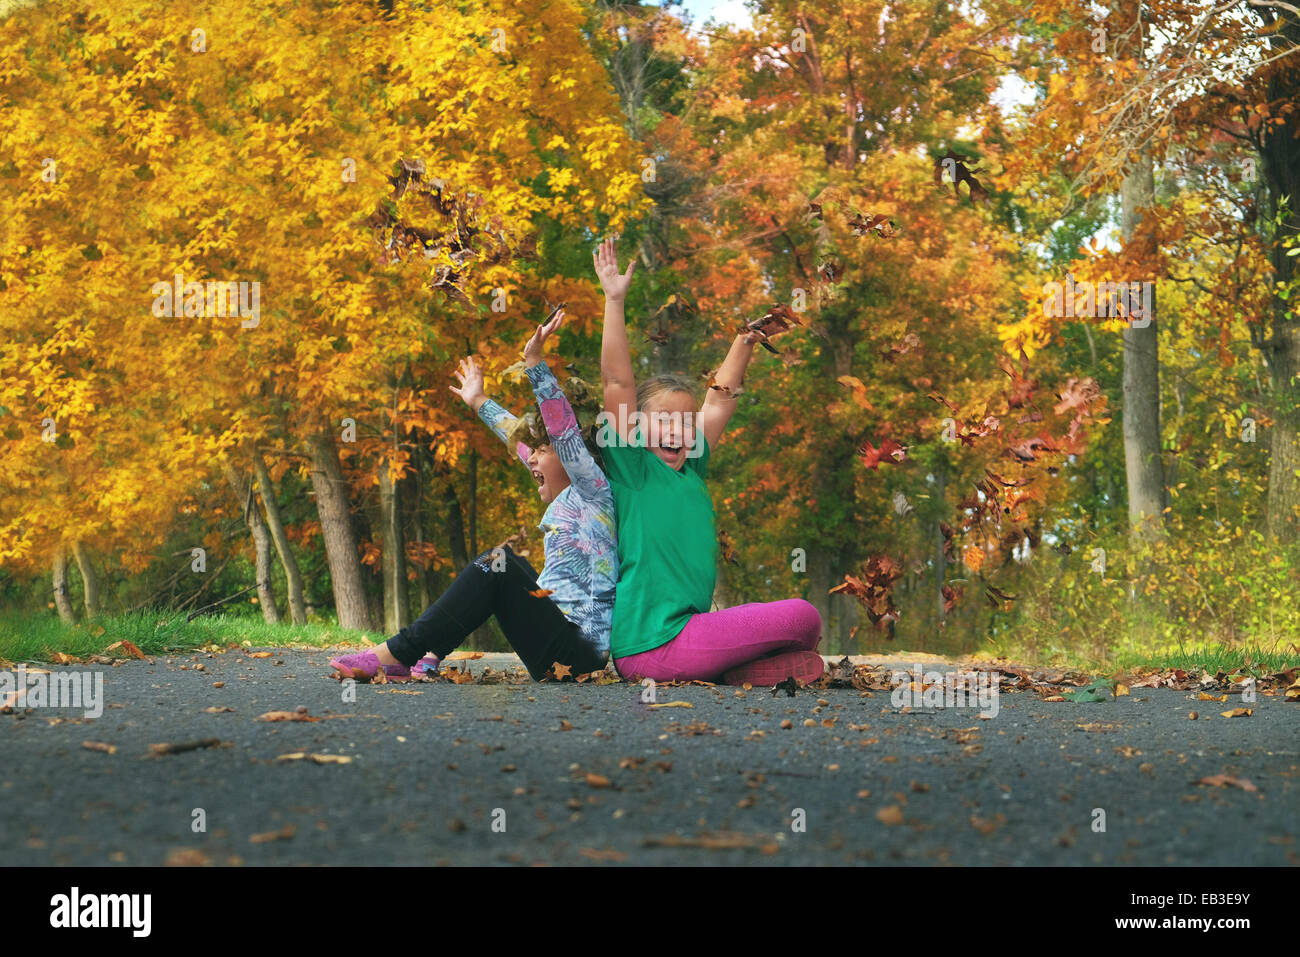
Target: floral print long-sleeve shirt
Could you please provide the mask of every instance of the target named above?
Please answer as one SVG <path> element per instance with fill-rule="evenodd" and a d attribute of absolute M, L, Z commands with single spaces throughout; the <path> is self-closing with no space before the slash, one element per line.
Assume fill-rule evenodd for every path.
<path fill-rule="evenodd" d="M 573 411 L 549 367 L 543 362 L 526 369 L 553 447 L 572 482 L 549 505 L 539 525 L 544 535 L 544 566 L 537 585 L 551 591 L 550 597 L 570 621 L 578 625 L 584 637 L 601 657 L 608 657 L 614 593 L 619 571 L 614 503 L 609 481 L 586 447 Z M 515 417 L 491 398 L 481 405 L 478 414 L 504 442 Z M 516 443 L 515 452 L 526 465 L 531 449 L 523 443 Z"/>

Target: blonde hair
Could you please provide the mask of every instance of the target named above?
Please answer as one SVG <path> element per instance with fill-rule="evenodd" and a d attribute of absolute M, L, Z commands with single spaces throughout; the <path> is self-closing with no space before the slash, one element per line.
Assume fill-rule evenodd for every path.
<path fill-rule="evenodd" d="M 685 393 L 695 400 L 692 383 L 682 376 L 674 374 L 660 374 L 645 380 L 637 387 L 637 407 L 639 411 L 645 411 L 647 404 L 660 395 L 676 392 Z"/>

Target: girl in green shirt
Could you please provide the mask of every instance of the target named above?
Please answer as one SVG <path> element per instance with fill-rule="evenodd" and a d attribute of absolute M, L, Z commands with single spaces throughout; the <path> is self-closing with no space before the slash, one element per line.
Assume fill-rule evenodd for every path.
<path fill-rule="evenodd" d="M 816 608 L 802 599 L 747 604 L 709 612 L 716 578 L 717 542 L 714 512 L 705 482 L 709 458 L 732 415 L 743 376 L 761 333 L 749 332 L 737 336 L 701 408 L 697 406 L 688 383 L 676 376 L 657 376 L 636 386 L 624 320 L 624 303 L 636 261 L 620 274 L 613 240 L 606 240 L 594 253 L 595 267 L 606 297 L 601 359 L 605 406 L 599 440 L 614 496 L 618 531 L 619 575 L 612 620 L 611 656 L 621 675 L 632 679 L 721 681 L 731 684 L 773 685 L 792 676 L 805 684 L 822 676 L 825 663 L 816 651 L 822 624 Z"/>

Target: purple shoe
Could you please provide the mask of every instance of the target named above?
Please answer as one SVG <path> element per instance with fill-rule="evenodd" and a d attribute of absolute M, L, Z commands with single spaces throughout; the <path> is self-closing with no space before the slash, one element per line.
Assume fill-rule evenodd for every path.
<path fill-rule="evenodd" d="M 424 677 L 436 674 L 440 665 L 440 659 L 436 656 L 429 655 L 423 658 L 410 668 L 410 673 L 412 677 Z"/>
<path fill-rule="evenodd" d="M 330 666 L 341 673 L 345 677 L 367 681 L 375 677 L 381 666 L 376 653 L 372 651 L 365 651 L 335 658 L 330 661 Z M 383 666 L 387 677 L 394 678 L 404 678 L 411 676 L 411 670 L 408 666 L 397 664 Z"/>

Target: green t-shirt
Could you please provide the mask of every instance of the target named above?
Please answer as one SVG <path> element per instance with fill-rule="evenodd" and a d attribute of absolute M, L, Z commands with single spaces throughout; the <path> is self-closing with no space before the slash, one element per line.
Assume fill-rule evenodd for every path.
<path fill-rule="evenodd" d="M 644 446 L 608 446 L 601 450 L 613 492 L 617 519 L 619 574 L 612 619 L 611 658 L 623 657 L 659 647 L 677 636 L 693 614 L 710 611 L 717 571 L 718 547 L 713 506 L 704 480 L 710 455 L 708 445 L 701 434 L 702 455 L 687 459 L 681 471 L 674 470 Z"/>

